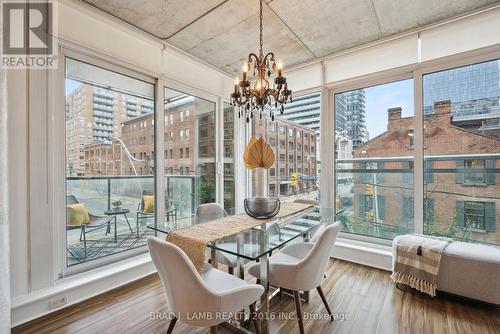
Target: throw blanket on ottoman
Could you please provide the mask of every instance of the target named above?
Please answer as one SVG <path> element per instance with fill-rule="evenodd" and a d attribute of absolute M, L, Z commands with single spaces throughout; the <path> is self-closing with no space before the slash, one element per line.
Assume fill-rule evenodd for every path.
<path fill-rule="evenodd" d="M 405 235 L 399 237 L 396 242 L 394 267 L 391 279 L 396 283 L 404 284 L 416 289 L 433 297 L 436 295 L 437 282 L 437 278 L 440 266 L 441 257 L 444 250 L 452 241 L 451 239 L 416 235 Z"/>

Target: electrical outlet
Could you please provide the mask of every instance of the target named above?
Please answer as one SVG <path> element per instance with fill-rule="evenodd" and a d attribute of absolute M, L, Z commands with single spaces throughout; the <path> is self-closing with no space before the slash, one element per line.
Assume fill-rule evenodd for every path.
<path fill-rule="evenodd" d="M 67 296 L 61 296 L 53 299 L 48 302 L 49 306 L 49 309 L 54 309 L 59 308 L 67 304 L 68 303 L 68 299 Z"/>

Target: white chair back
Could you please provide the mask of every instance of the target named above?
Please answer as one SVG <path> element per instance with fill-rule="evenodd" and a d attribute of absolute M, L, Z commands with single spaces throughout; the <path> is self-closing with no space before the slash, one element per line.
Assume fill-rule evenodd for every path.
<path fill-rule="evenodd" d="M 217 203 L 206 203 L 198 206 L 196 211 L 196 215 L 198 218 L 198 223 L 208 222 L 209 221 L 227 216 L 227 214 L 221 205 Z"/>
<path fill-rule="evenodd" d="M 318 238 L 310 252 L 298 265 L 297 276 L 295 280 L 297 287 L 295 290 L 304 291 L 314 289 L 320 285 L 324 277 L 324 273 L 333 247 L 341 227 L 341 222 L 336 222 L 333 224 L 327 225 L 322 231 L 318 231 Z"/>
<path fill-rule="evenodd" d="M 156 238 L 150 237 L 147 241 L 153 263 L 157 269 L 165 290 L 170 307 L 170 311 L 179 319 L 189 323 L 189 315 L 198 312 L 210 312 L 218 308 L 218 300 L 205 284 L 186 254 L 178 247 L 168 242 Z M 203 326 L 204 324 L 197 321 L 196 326 Z"/>

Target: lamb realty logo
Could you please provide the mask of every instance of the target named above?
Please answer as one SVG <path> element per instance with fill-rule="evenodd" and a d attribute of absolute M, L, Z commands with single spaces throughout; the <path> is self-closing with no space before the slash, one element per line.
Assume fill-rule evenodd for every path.
<path fill-rule="evenodd" d="M 1 0 L 1 7 L 2 29 L 1 58 L 0 67 L 7 69 L 55 69 L 57 66 L 57 41 L 55 32 L 57 32 L 57 1 L 17 1 Z"/>

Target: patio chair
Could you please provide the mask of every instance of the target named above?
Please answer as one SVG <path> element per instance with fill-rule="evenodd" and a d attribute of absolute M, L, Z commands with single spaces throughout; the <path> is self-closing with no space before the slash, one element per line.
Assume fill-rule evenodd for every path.
<path fill-rule="evenodd" d="M 136 223 L 137 235 L 139 235 L 139 231 L 140 221 L 144 219 L 154 219 L 155 214 L 154 210 L 151 212 L 146 212 L 145 207 L 144 198 L 142 197 L 138 205 L 136 217 Z M 175 224 L 177 220 L 177 210 L 174 206 L 171 200 L 167 197 L 165 197 L 165 216 L 168 222 L 172 218 Z M 142 192 L 142 196 L 154 196 L 152 192 L 145 190 Z"/>
<path fill-rule="evenodd" d="M 84 243 L 84 257 L 87 258 L 87 241 L 86 234 L 90 232 L 94 231 L 103 227 L 107 227 L 105 234 L 106 236 L 110 231 L 110 225 L 113 217 L 97 215 L 89 212 L 89 224 L 74 225 L 67 223 L 66 228 L 67 230 L 80 229 L 80 236 L 79 241 Z M 72 204 L 78 204 L 80 203 L 77 198 L 73 195 L 69 195 L 67 198 L 67 205 Z M 80 258 L 75 253 L 68 248 L 69 253 L 76 258 Z M 115 230 L 116 228 L 116 219 L 115 221 Z M 68 220 L 69 215 L 67 215 Z"/>

